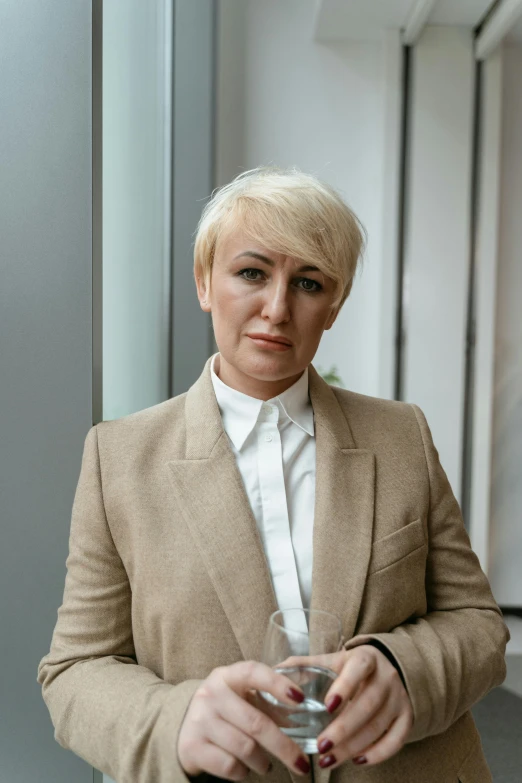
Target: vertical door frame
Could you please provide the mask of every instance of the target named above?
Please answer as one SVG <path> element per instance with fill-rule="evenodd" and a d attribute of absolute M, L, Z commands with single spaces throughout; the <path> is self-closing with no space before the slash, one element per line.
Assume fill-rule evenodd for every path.
<path fill-rule="evenodd" d="M 489 540 L 491 501 L 491 475 L 496 303 L 498 254 L 501 157 L 503 65 L 502 51 L 498 50 L 482 63 L 483 75 L 480 102 L 480 146 L 478 160 L 478 205 L 475 262 L 475 327 L 472 425 L 470 431 L 472 446 L 470 466 L 470 502 L 469 529 L 472 545 L 480 560 L 483 569 L 487 574 L 489 563 Z"/>

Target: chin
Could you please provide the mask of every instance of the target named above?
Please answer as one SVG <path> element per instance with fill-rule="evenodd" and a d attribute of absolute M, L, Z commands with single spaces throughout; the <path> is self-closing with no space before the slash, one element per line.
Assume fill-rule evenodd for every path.
<path fill-rule="evenodd" d="M 242 373 L 258 380 L 273 381 L 279 381 L 292 376 L 296 375 L 304 369 L 297 366 L 295 360 L 284 354 L 262 355 L 257 354 L 249 356 L 243 361 L 237 362 L 236 366 Z"/>

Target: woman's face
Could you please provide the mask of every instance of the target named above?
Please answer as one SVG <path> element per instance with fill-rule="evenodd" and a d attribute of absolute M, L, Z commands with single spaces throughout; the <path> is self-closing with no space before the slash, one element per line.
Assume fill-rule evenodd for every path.
<path fill-rule="evenodd" d="M 336 291 L 335 282 L 313 267 L 301 263 L 298 259 L 274 252 L 252 241 L 240 229 L 229 232 L 219 240 L 215 252 L 210 289 L 206 288 L 204 281 L 197 279 L 198 297 L 203 310 L 212 313 L 214 332 L 220 355 L 218 373 L 223 382 L 253 397 L 268 399 L 281 393 L 298 379 L 314 357 L 324 330 L 330 329 L 338 313 L 332 306 Z"/>

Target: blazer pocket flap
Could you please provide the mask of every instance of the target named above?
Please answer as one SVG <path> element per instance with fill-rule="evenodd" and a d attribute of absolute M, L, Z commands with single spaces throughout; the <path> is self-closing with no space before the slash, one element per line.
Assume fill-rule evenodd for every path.
<path fill-rule="evenodd" d="M 372 556 L 370 564 L 369 573 L 373 573 L 397 562 L 426 543 L 426 539 L 421 517 L 396 531 L 374 542 L 372 549 Z"/>

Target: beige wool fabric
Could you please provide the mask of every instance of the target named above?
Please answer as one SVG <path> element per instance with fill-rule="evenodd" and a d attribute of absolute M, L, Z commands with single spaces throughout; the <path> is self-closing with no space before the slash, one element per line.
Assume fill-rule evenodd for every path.
<path fill-rule="evenodd" d="M 268 617 L 277 608 L 268 568 L 254 518 L 220 416 L 211 381 L 209 359 L 199 380 L 187 393 L 122 419 L 98 424 L 88 432 L 72 514 L 65 590 L 49 652 L 40 662 L 38 676 L 59 743 L 121 783 L 187 783 L 176 754 L 177 735 L 193 692 L 215 667 L 259 657 Z M 505 678 L 504 652 L 509 635 L 463 525 L 461 514 L 437 455 L 424 416 L 417 406 L 367 397 L 326 385 L 311 365 L 309 375 L 317 448 L 312 607 L 340 615 L 347 649 L 376 637 L 392 652 L 401 667 L 414 710 L 414 727 L 406 745 L 395 757 L 375 767 L 359 768 L 348 762 L 332 772 L 315 767 L 317 783 L 486 783 L 492 780 L 469 708 Z M 266 783 L 301 781 L 276 760 Z M 248 783 L 262 780 L 251 772 Z"/>

